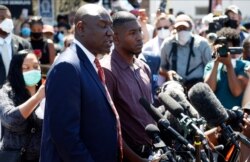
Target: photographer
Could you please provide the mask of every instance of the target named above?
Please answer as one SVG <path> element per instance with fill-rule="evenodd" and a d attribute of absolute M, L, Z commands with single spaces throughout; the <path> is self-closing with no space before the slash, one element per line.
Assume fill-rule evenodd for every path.
<path fill-rule="evenodd" d="M 248 36 L 248 33 L 247 33 L 242 30 L 241 31 L 241 26 L 242 14 L 238 6 L 235 5 L 232 5 L 228 6 L 225 10 L 225 15 L 227 15 L 229 19 L 228 23 L 226 25 L 229 27 L 235 28 L 238 35 L 239 34 L 240 36 L 240 44 L 242 45 L 243 40 Z"/>
<path fill-rule="evenodd" d="M 248 78 L 243 69 L 248 66 L 249 62 L 242 60 L 238 59 L 241 54 L 241 52 L 237 54 L 233 54 L 228 51 L 228 47 L 236 47 L 240 45 L 240 38 L 235 29 L 229 28 L 222 28 L 217 34 L 218 38 L 222 37 L 226 37 L 226 44 L 217 44 L 215 43 L 214 47 L 215 59 L 207 64 L 205 68 L 204 77 L 204 82 L 208 84 L 215 93 L 217 97 L 225 108 L 230 109 L 234 106 L 241 106 L 242 97 L 248 81 Z M 227 47 L 226 50 L 220 50 L 224 47 Z"/>
<path fill-rule="evenodd" d="M 206 39 L 196 34 L 192 33 L 193 23 L 192 19 L 188 15 L 182 14 L 177 16 L 175 21 L 174 28 L 176 30 L 176 34 L 170 37 L 166 38 L 162 44 L 161 49 L 161 65 L 160 74 L 168 80 L 172 80 L 178 75 L 182 77 L 184 82 L 185 87 L 188 89 L 193 85 L 198 82 L 203 81 L 203 74 L 205 65 L 211 60 L 211 49 Z"/>

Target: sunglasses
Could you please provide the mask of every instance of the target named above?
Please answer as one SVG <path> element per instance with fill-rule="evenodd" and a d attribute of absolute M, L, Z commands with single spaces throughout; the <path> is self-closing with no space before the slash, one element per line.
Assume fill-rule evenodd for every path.
<path fill-rule="evenodd" d="M 167 26 L 163 26 L 161 27 L 157 27 L 157 30 L 165 29 L 169 29 L 169 27 Z"/>

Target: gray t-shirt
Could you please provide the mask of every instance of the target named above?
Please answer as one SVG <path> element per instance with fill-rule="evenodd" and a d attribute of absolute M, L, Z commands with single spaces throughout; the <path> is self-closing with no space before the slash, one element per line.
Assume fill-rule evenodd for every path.
<path fill-rule="evenodd" d="M 172 48 L 173 42 L 177 42 L 177 68 L 176 72 L 185 80 L 198 79 L 203 78 L 204 68 L 207 63 L 212 60 L 212 52 L 210 47 L 206 39 L 198 35 L 193 35 L 194 41 L 193 45 L 193 49 L 194 57 L 192 54 L 191 57 L 189 65 L 188 71 L 187 75 L 186 72 L 190 50 L 190 45 L 191 39 L 184 45 L 180 45 L 176 40 L 175 36 L 172 36 L 168 38 L 162 43 L 161 50 L 161 67 L 166 70 L 173 70 L 172 57 L 173 59 L 173 53 L 171 52 Z"/>

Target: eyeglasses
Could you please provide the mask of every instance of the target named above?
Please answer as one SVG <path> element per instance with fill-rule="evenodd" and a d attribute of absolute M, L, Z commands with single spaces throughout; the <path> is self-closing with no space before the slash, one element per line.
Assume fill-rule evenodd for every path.
<path fill-rule="evenodd" d="M 161 27 L 157 27 L 157 30 L 165 29 L 169 29 L 169 27 L 167 26 L 163 26 Z"/>

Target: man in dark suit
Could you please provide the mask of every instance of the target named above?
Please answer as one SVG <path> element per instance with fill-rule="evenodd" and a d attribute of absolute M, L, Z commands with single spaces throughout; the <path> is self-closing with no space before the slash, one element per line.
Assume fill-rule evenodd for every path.
<path fill-rule="evenodd" d="M 1 88 L 6 79 L 6 78 L 8 71 L 9 64 L 13 55 L 16 54 L 17 54 L 18 51 L 24 49 L 30 49 L 31 47 L 30 43 L 24 39 L 20 37 L 13 34 L 12 35 L 12 31 L 14 27 L 13 22 L 11 18 L 11 14 L 9 10 L 6 6 L 2 5 L 0 5 L 0 88 Z M 6 48 L 8 50 L 3 50 Z M 7 58 L 5 57 L 6 55 L 7 57 Z"/>
<path fill-rule="evenodd" d="M 47 162 L 114 162 L 119 160 L 119 144 L 116 124 L 117 120 L 112 110 L 111 104 L 109 104 L 108 96 L 104 86 L 100 80 L 97 71 L 100 69 L 94 64 L 97 55 L 102 54 L 109 53 L 113 38 L 112 21 L 108 13 L 103 7 L 93 4 L 87 4 L 78 9 L 75 16 L 75 38 L 71 46 L 66 49 L 58 58 L 49 72 L 46 83 L 46 99 L 44 120 L 40 161 Z"/>

